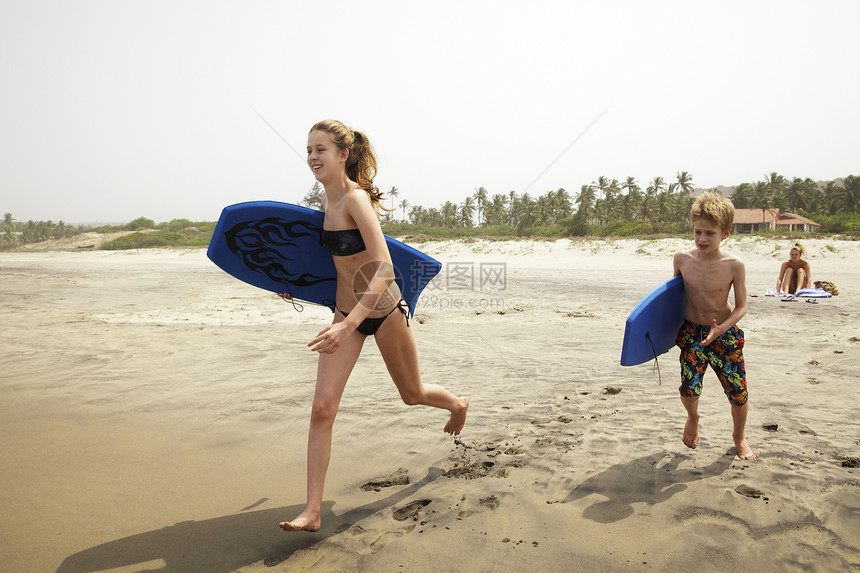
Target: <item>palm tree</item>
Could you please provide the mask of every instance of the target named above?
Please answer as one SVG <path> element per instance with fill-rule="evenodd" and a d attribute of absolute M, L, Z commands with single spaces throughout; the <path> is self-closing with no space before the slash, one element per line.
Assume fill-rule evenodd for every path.
<path fill-rule="evenodd" d="M 413 206 L 409 213 L 409 221 L 413 224 L 421 224 L 425 223 L 426 215 L 427 217 L 426 211 L 423 206 L 417 205 L 419 206 Z"/>
<path fill-rule="evenodd" d="M 592 182 L 592 186 L 596 188 L 597 191 L 599 191 L 597 198 L 601 198 L 601 194 L 606 199 L 607 191 L 611 184 L 610 180 L 604 176 L 599 176 L 597 181 Z"/>
<path fill-rule="evenodd" d="M 392 186 L 389 190 L 389 194 L 391 201 L 391 209 L 393 212 L 394 208 L 394 199 L 399 196 L 399 192 L 397 188 L 398 187 Z"/>
<path fill-rule="evenodd" d="M 752 194 L 755 203 L 762 211 L 762 218 L 766 228 L 767 227 L 766 216 L 767 210 L 772 208 L 773 204 L 773 188 L 765 181 L 759 181 L 754 184 L 752 190 Z"/>
<path fill-rule="evenodd" d="M 609 221 L 617 220 L 622 217 L 622 206 L 620 188 L 617 184 L 618 180 L 613 180 L 613 185 L 610 186 L 609 191 L 609 196 L 605 199 L 606 207 L 606 213 Z"/>
<path fill-rule="evenodd" d="M 642 197 L 640 211 L 642 218 L 649 222 L 653 223 L 660 219 L 657 209 L 658 204 L 656 191 L 652 186 L 646 187 L 646 190 Z"/>
<path fill-rule="evenodd" d="M 473 198 L 475 199 L 478 216 L 478 220 L 479 226 L 483 226 L 484 217 L 483 217 L 485 208 L 487 203 L 488 193 L 486 189 L 480 186 L 474 193 Z"/>
<path fill-rule="evenodd" d="M 536 216 L 535 225 L 544 225 L 548 223 L 552 216 L 552 208 L 551 206 L 554 199 L 554 192 L 551 191 L 546 194 L 539 196 L 536 202 L 536 208 L 535 212 Z"/>
<path fill-rule="evenodd" d="M 572 203 L 569 193 L 563 188 L 559 188 L 557 191 L 547 193 L 550 200 L 550 204 L 549 207 L 551 211 L 550 218 L 553 222 L 557 222 L 572 215 Z"/>
<path fill-rule="evenodd" d="M 322 199 L 324 192 L 322 185 L 317 180 L 299 204 L 315 209 L 322 210 Z"/>
<path fill-rule="evenodd" d="M 797 211 L 806 208 L 808 201 L 807 196 L 809 193 L 808 183 L 796 176 L 786 187 L 783 194 L 783 198 L 786 208 L 790 211 Z"/>
<path fill-rule="evenodd" d="M 672 210 L 669 199 L 669 195 L 665 193 L 655 194 L 656 200 L 657 219 L 662 222 L 668 222 L 670 219 L 670 213 Z M 650 192 L 654 194 L 653 187 L 649 187 Z"/>
<path fill-rule="evenodd" d="M 658 176 L 654 178 L 650 185 L 648 186 L 647 190 L 654 193 L 654 194 L 658 194 L 662 192 L 665 188 L 665 182 L 663 178 Z"/>
<path fill-rule="evenodd" d="M 473 216 L 475 209 L 475 205 L 472 196 L 467 196 L 460 207 L 459 220 L 461 225 L 465 227 L 473 227 Z"/>
<path fill-rule="evenodd" d="M 621 187 L 620 182 L 616 179 L 612 179 L 606 191 L 611 197 L 617 196 L 621 194 Z"/>
<path fill-rule="evenodd" d="M 508 209 L 509 207 L 508 218 L 508 224 L 515 226 L 517 222 L 518 210 L 518 200 L 516 192 L 512 190 L 508 193 L 509 198 Z"/>
<path fill-rule="evenodd" d="M 517 202 L 516 213 L 517 228 L 519 229 L 530 228 L 534 226 L 536 218 L 536 205 L 534 200 L 525 192 Z"/>
<path fill-rule="evenodd" d="M 608 201 L 605 199 L 597 199 L 595 202 L 594 210 L 593 210 L 596 221 L 598 225 L 605 224 L 609 219 L 611 214 L 610 211 L 610 207 Z"/>
<path fill-rule="evenodd" d="M 431 208 L 426 210 L 426 224 L 430 226 L 440 227 L 445 225 L 445 221 L 443 216 L 440 210 L 435 208 Z M 452 204 L 451 205 L 455 212 L 456 210 L 456 205 Z"/>
<path fill-rule="evenodd" d="M 614 220 L 619 214 L 619 203 L 616 198 L 621 192 L 620 182 L 616 179 L 611 180 L 602 176 L 592 184 L 596 189 L 602 193 L 603 197 L 599 198 L 595 201 L 595 212 L 598 218 L 598 223 L 605 223 Z"/>
<path fill-rule="evenodd" d="M 624 183 L 621 184 L 621 188 L 627 190 L 628 194 L 631 193 L 637 192 L 641 190 L 641 188 L 636 181 L 635 177 L 628 176 Z"/>
<path fill-rule="evenodd" d="M 446 201 L 441 208 L 441 221 L 443 225 L 448 227 L 453 228 L 457 222 L 457 205 L 450 201 Z"/>
<path fill-rule="evenodd" d="M 578 196 L 575 202 L 577 206 L 577 213 L 581 213 L 584 218 L 587 221 L 590 216 L 594 206 L 595 198 L 595 188 L 591 185 L 582 185 Z"/>
<path fill-rule="evenodd" d="M 767 187 L 770 200 L 769 206 L 773 207 L 775 203 L 782 203 L 783 195 L 788 186 L 788 182 L 783 176 L 776 173 L 777 172 L 772 172 L 765 178 L 765 183 Z"/>
<path fill-rule="evenodd" d="M 671 203 L 671 221 L 680 224 L 685 224 L 689 229 L 690 223 L 690 213 L 694 200 L 691 196 L 678 194 L 671 196 L 667 195 Z"/>
<path fill-rule="evenodd" d="M 628 176 L 624 183 L 621 184 L 621 188 L 627 190 L 626 201 L 625 207 L 631 209 L 630 218 L 634 218 L 642 219 L 644 216 L 641 211 L 643 200 L 640 191 L 640 187 L 633 176 Z"/>
<path fill-rule="evenodd" d="M 406 211 L 409 205 L 409 203 L 407 199 L 403 199 L 400 203 L 399 207 L 400 206 L 402 210 L 403 214 L 403 219 L 405 222 L 406 218 Z"/>
<path fill-rule="evenodd" d="M 821 189 L 819 185 L 809 177 L 803 180 L 803 194 L 805 202 L 803 208 L 806 212 L 811 213 L 820 200 L 821 194 Z"/>
<path fill-rule="evenodd" d="M 842 187 L 835 181 L 828 181 L 823 188 L 817 201 L 819 205 L 816 209 L 829 215 L 834 215 L 839 212 L 840 202 L 840 196 L 842 192 Z"/>
<path fill-rule="evenodd" d="M 842 188 L 838 195 L 840 207 L 846 211 L 855 213 L 860 211 L 860 176 L 849 175 L 844 179 Z"/>
<path fill-rule="evenodd" d="M 745 182 L 737 186 L 732 195 L 732 202 L 736 208 L 741 209 L 750 208 L 752 205 L 753 195 L 753 185 Z"/>
<path fill-rule="evenodd" d="M 488 225 L 503 225 L 506 219 L 508 196 L 501 194 L 494 194 L 492 200 L 486 208 L 485 221 Z"/>
<path fill-rule="evenodd" d="M 681 171 L 683 172 L 678 172 L 676 176 L 677 180 L 677 185 L 678 193 L 681 193 L 685 195 L 689 195 L 693 188 L 692 176 L 686 171 Z"/>
<path fill-rule="evenodd" d="M 656 200 L 654 194 L 643 194 L 641 198 L 639 206 L 639 215 L 641 219 L 650 223 L 653 223 L 654 211 Z"/>
<path fill-rule="evenodd" d="M 630 221 L 634 219 L 634 213 L 638 213 L 638 202 L 635 195 L 632 195 L 628 193 L 628 194 L 618 196 L 621 218 L 624 220 Z"/>

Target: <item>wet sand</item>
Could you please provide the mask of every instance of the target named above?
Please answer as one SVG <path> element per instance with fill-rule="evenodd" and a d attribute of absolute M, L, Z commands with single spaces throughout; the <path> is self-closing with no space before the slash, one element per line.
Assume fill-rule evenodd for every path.
<path fill-rule="evenodd" d="M 860 385 L 860 242 L 820 239 L 806 242 L 814 278 L 835 282 L 841 295 L 814 305 L 763 296 L 773 286 L 790 242 L 733 236 L 725 245 L 747 263 L 749 314 L 742 320 L 750 395 L 747 438 L 759 461 L 740 461 L 734 454 L 728 403 L 712 373 L 705 379 L 699 447 L 691 451 L 680 442 L 685 416 L 678 395 L 677 348 L 659 359 L 662 385 L 655 384 L 650 364 L 627 368 L 618 365 L 624 318 L 640 297 L 671 275 L 671 255 L 692 242 L 677 239 L 597 241 L 439 242 L 414 245 L 444 262 L 447 272 L 425 295 L 413 320 L 424 378 L 471 398 L 470 416 L 459 440 L 444 434 L 445 412 L 402 405 L 371 339 L 350 380 L 337 418 L 321 532 L 286 535 L 276 523 L 297 516 L 304 502 L 305 440 L 317 358 L 304 345 L 332 318 L 329 310 L 308 306 L 300 313 L 274 296 L 232 279 L 209 263 L 202 250 L 0 252 L 3 346 L 0 352 L 0 508 L 0 569 L 11 571 L 320 571 L 657 570 L 844 571 L 860 568 Z"/>

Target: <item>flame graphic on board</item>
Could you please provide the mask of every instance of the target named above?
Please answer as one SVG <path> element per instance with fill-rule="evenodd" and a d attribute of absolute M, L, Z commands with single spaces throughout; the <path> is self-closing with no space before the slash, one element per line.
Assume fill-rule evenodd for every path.
<path fill-rule="evenodd" d="M 240 258 L 247 268 L 264 274 L 273 280 L 289 286 L 303 287 L 316 285 L 328 281 L 336 281 L 334 276 L 320 276 L 309 273 L 292 273 L 284 264 L 295 260 L 289 256 L 290 248 L 300 249 L 299 239 L 307 237 L 318 243 L 321 232 L 321 227 L 305 221 L 289 221 L 276 217 L 269 217 L 257 221 L 239 223 L 224 233 L 228 248 Z"/>

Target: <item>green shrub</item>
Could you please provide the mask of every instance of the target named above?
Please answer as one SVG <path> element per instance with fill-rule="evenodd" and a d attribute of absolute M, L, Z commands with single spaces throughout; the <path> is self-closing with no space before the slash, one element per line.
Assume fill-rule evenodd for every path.
<path fill-rule="evenodd" d="M 184 219 L 174 219 L 168 222 L 163 222 L 158 224 L 155 228 L 166 231 L 177 232 L 183 229 L 193 227 L 196 225 L 192 221 L 182 218 Z"/>
<path fill-rule="evenodd" d="M 185 235 L 166 231 L 158 231 L 147 233 L 135 232 L 107 242 L 101 245 L 100 249 L 105 250 L 118 250 L 178 246 L 187 246 L 189 241 Z"/>
<path fill-rule="evenodd" d="M 156 226 L 153 220 L 144 217 L 140 217 L 125 225 L 125 230 L 135 231 L 141 229 L 151 229 L 156 227 Z"/>

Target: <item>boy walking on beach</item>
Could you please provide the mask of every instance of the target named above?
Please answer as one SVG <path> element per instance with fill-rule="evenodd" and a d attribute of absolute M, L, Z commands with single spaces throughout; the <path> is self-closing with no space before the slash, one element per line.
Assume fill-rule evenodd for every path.
<path fill-rule="evenodd" d="M 747 387 L 743 354 L 744 334 L 736 324 L 747 312 L 747 299 L 744 262 L 720 248 L 721 242 L 729 236 L 734 216 L 734 208 L 731 202 L 717 193 L 706 192 L 696 200 L 691 210 L 695 248 L 689 251 L 675 253 L 673 262 L 674 276 L 683 276 L 686 298 L 683 322 L 675 342 L 680 347 L 681 380 L 680 395 L 688 416 L 684 429 L 682 440 L 690 449 L 698 445 L 698 403 L 702 390 L 702 381 L 708 365 L 713 368 L 730 402 L 733 421 L 733 438 L 739 458 L 749 460 L 756 459 L 744 436 L 748 407 Z M 734 308 L 728 303 L 729 290 L 734 292 Z"/>

